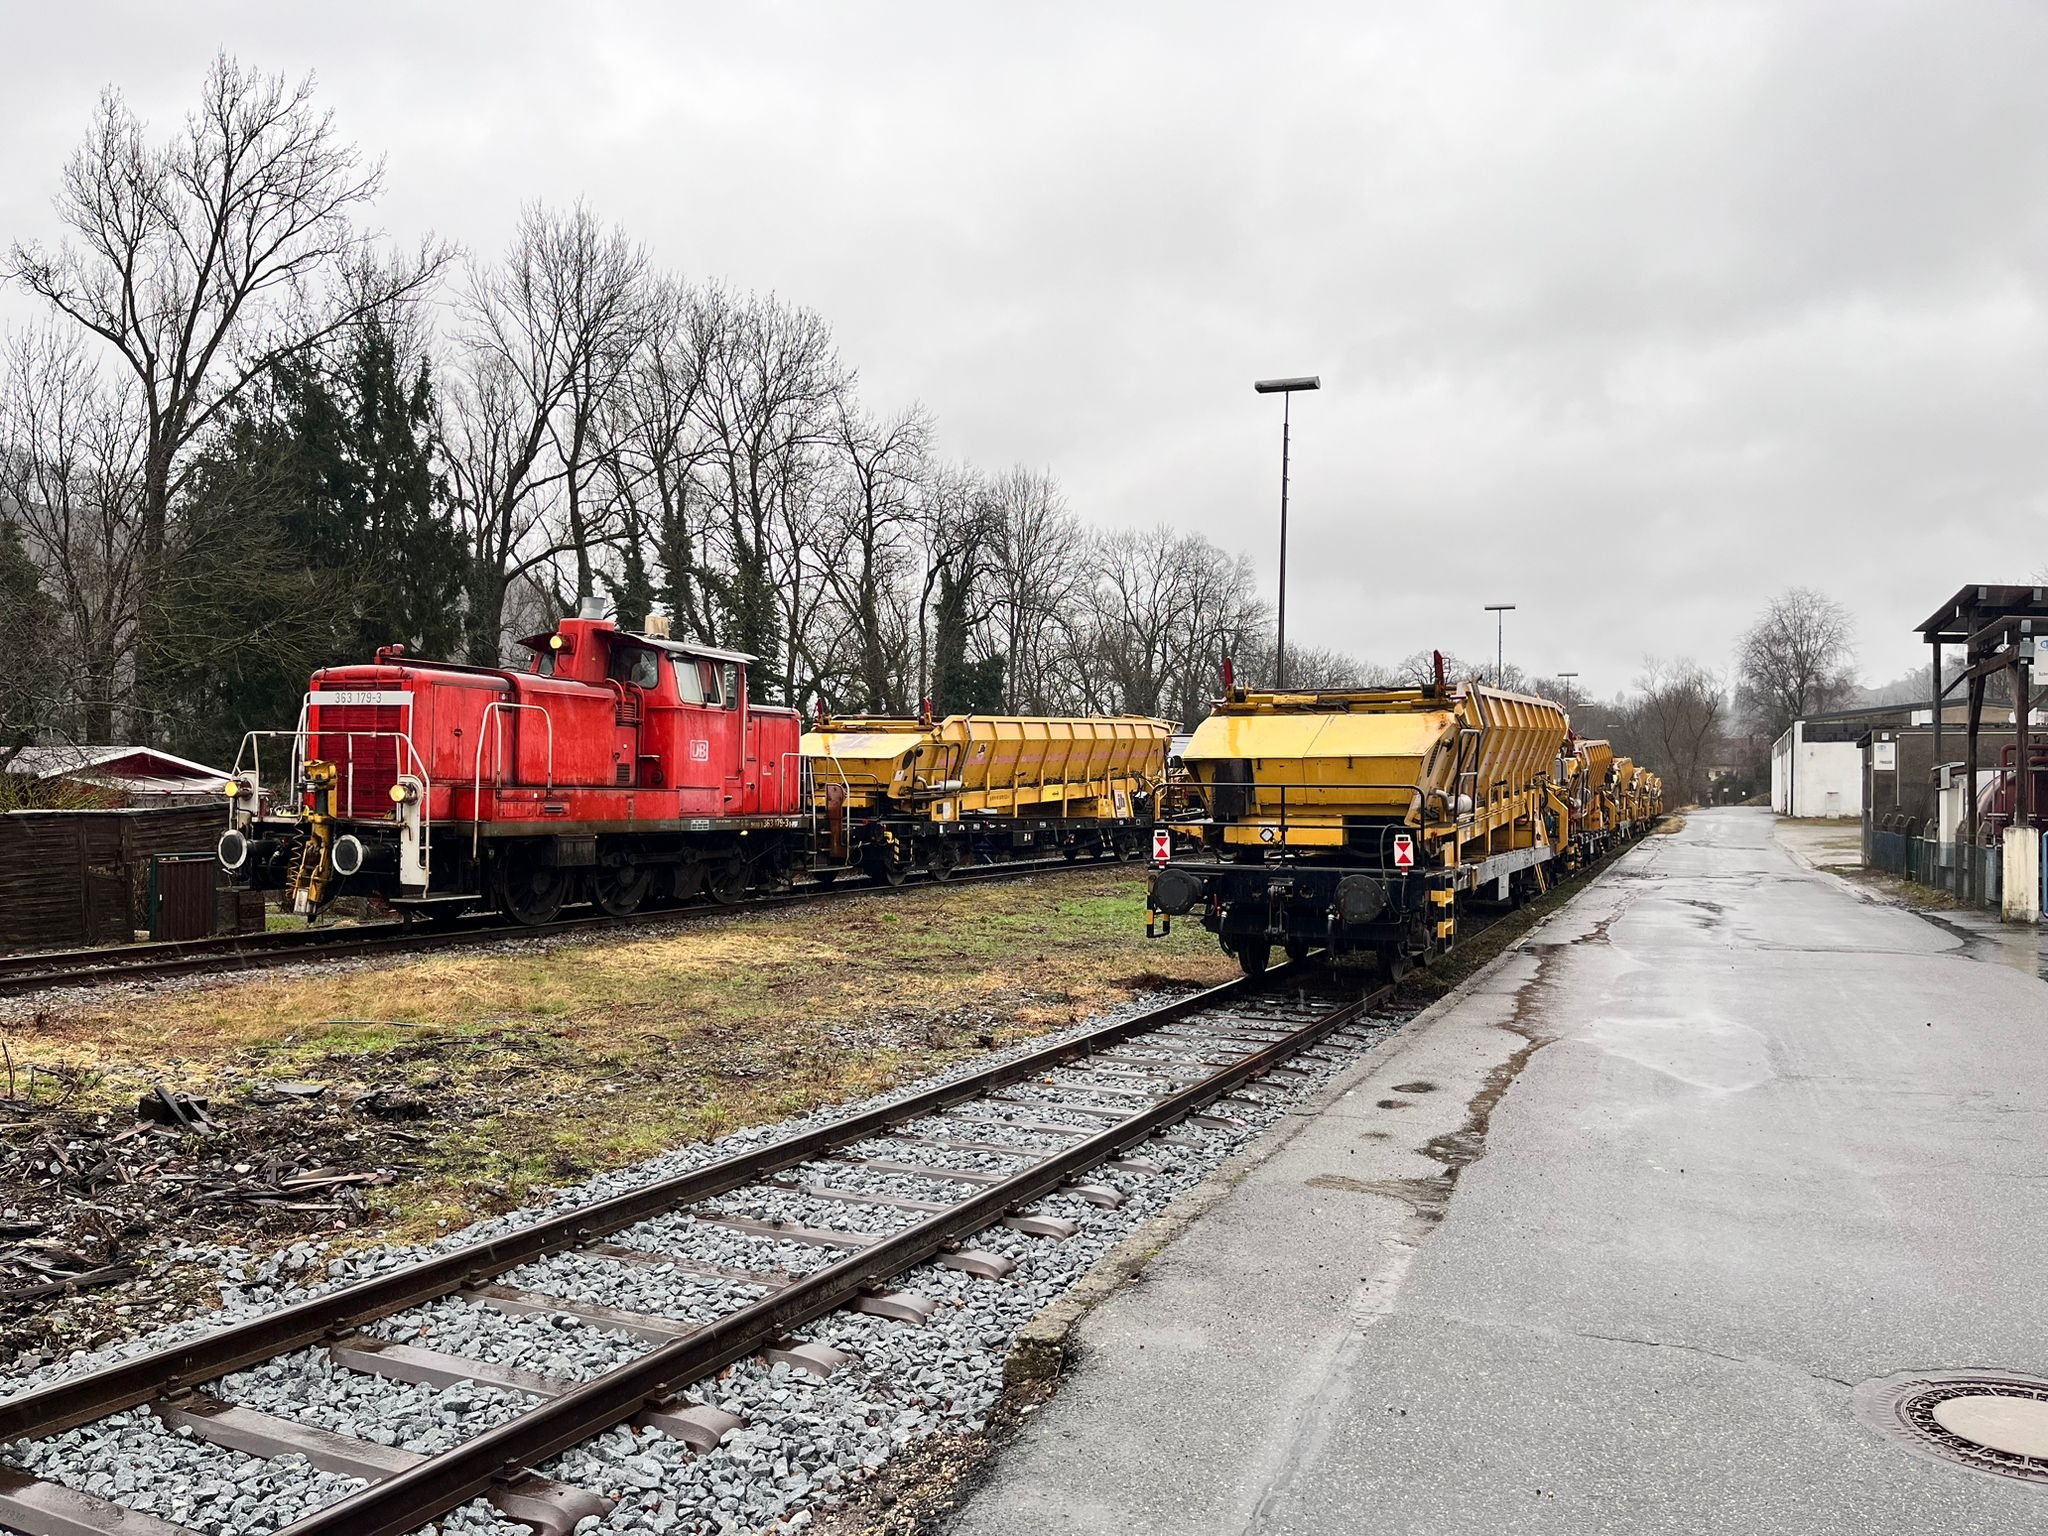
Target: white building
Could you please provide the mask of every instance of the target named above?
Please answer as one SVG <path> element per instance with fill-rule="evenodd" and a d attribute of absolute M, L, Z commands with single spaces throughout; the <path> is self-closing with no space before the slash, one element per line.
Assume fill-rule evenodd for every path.
<path fill-rule="evenodd" d="M 1776 813 L 1801 818 L 1860 818 L 1863 810 L 1863 757 L 1854 735 L 1839 726 L 1821 725 L 1809 732 L 1809 721 L 1797 721 L 1774 743 L 1771 766 L 1771 802 Z"/>

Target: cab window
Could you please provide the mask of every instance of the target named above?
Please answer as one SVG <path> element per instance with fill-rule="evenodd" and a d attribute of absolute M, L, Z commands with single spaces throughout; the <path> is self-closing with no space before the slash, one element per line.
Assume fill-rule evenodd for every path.
<path fill-rule="evenodd" d="M 727 662 L 719 665 L 720 700 L 726 709 L 737 709 L 739 702 L 739 675 L 737 663 Z"/>
<path fill-rule="evenodd" d="M 659 685 L 658 657 L 656 652 L 636 646 L 618 646 L 613 649 L 608 668 L 609 678 L 651 690 Z"/>
<path fill-rule="evenodd" d="M 705 702 L 703 679 L 699 663 L 691 659 L 677 658 L 673 660 L 673 668 L 676 678 L 679 698 L 684 704 L 701 705 Z"/>

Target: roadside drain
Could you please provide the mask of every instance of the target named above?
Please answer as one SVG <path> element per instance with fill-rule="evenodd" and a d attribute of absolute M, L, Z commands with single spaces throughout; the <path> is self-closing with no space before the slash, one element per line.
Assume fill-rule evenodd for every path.
<path fill-rule="evenodd" d="M 1872 1380 L 1855 1389 L 1855 1406 L 1861 1419 L 1910 1451 L 1957 1466 L 2005 1478 L 2048 1485 L 2048 1379 L 1990 1370 L 1974 1370 L 1951 1373 L 1911 1373 Z"/>

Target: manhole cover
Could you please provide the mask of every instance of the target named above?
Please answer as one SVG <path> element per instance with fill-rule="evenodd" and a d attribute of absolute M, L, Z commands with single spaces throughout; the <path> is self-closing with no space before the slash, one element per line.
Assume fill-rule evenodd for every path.
<path fill-rule="evenodd" d="M 1992 1370 L 1972 1370 L 1950 1373 L 1913 1373 L 1868 1381 L 1855 1390 L 1856 1411 L 1869 1424 L 1919 1454 L 1981 1472 L 2038 1483 L 2048 1483 L 2048 1379 Z"/>

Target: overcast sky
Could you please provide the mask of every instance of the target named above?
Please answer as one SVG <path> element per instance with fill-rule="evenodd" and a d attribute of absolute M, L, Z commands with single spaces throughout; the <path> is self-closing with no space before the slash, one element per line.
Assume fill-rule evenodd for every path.
<path fill-rule="evenodd" d="M 1383 661 L 1423 648 L 1490 652 L 1489 602 L 1511 602 L 1509 656 L 1604 695 L 1627 685 L 1648 653 L 1727 665 L 1735 636 L 1774 589 L 1801 582 L 1835 593 L 1857 613 L 1863 675 L 1877 682 L 1924 660 L 1908 630 L 1963 582 L 2028 580 L 2048 562 L 2048 5 L 2019 3 L 1486 4 L 661 4 L 37 5 L 7 0 L 0 64 L 0 240 L 56 234 L 48 200 L 106 82 L 166 127 L 185 112 L 214 49 L 293 75 L 313 69 L 344 133 L 389 160 L 384 227 L 499 250 L 523 200 L 588 201 L 680 272 L 778 292 L 824 312 L 876 409 L 924 401 L 948 454 L 985 466 L 1048 465 L 1090 523 L 1176 522 L 1254 556 L 1270 592 L 1275 563 L 1279 403 L 1251 393 L 1259 375 L 1320 373 L 1322 393 L 1296 398 L 1290 634 Z"/>

